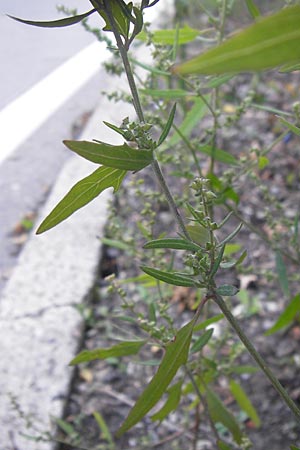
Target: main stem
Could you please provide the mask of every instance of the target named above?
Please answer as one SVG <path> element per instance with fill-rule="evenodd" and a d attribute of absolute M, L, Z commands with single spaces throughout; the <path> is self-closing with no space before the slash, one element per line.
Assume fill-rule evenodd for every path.
<path fill-rule="evenodd" d="M 228 308 L 225 302 L 221 296 L 215 292 L 212 297 L 219 307 L 230 324 L 245 346 L 248 351 L 269 380 L 282 399 L 295 416 L 296 420 L 300 423 L 300 411 L 296 404 L 295 404 L 279 381 L 268 366 L 267 364 L 257 351 L 251 342 L 248 338 L 244 333 L 239 324 Z"/>
<path fill-rule="evenodd" d="M 138 92 L 130 63 L 128 57 L 127 50 L 124 45 L 113 16 L 109 0 L 104 0 L 105 7 L 116 41 L 118 49 L 119 49 L 125 71 L 133 100 L 133 104 L 137 115 L 140 122 L 145 122 L 144 116 Z M 181 232 L 185 237 L 186 239 L 190 240 L 190 237 L 186 229 L 185 225 L 172 195 L 169 189 L 157 159 L 153 159 L 151 166 L 168 203 L 174 218 Z"/>

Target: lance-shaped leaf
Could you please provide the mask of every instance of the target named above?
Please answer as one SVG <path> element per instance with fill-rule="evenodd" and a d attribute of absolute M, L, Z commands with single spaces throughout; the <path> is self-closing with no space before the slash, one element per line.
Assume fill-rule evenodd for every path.
<path fill-rule="evenodd" d="M 68 148 L 84 158 L 95 163 L 104 165 L 108 167 L 132 171 L 138 171 L 150 164 L 153 159 L 153 151 L 151 150 L 136 149 L 131 147 L 125 143 L 123 145 L 115 146 L 103 142 L 73 141 L 67 140 L 63 142 Z"/>
<path fill-rule="evenodd" d="M 260 12 L 258 8 L 254 2 L 253 0 L 245 0 L 246 2 L 247 7 L 249 12 L 253 19 L 257 19 L 260 15 Z"/>
<path fill-rule="evenodd" d="M 232 285 L 222 285 L 216 289 L 217 293 L 222 296 L 232 296 L 236 295 L 239 291 L 239 290 L 236 286 Z"/>
<path fill-rule="evenodd" d="M 167 137 L 172 126 L 174 120 L 176 109 L 176 103 L 175 103 L 171 110 L 168 120 L 164 128 L 158 141 L 157 147 L 158 146 L 160 146 L 164 141 Z"/>
<path fill-rule="evenodd" d="M 155 44 L 166 45 L 173 45 L 176 37 L 177 37 L 178 45 L 184 44 L 194 40 L 200 34 L 199 30 L 193 29 L 186 25 L 182 28 L 177 29 L 173 29 L 159 30 L 151 31 L 151 39 Z M 137 37 L 142 41 L 147 42 L 148 38 L 147 33 L 143 32 Z"/>
<path fill-rule="evenodd" d="M 112 187 L 117 191 L 127 171 L 102 166 L 99 168 L 90 175 L 77 183 L 58 204 L 46 218 L 39 227 L 36 234 L 40 234 L 50 229 L 69 217 L 71 215 L 77 210 L 84 206 L 91 201 L 107 188 Z"/>
<path fill-rule="evenodd" d="M 241 409 L 247 413 L 248 417 L 252 420 L 256 427 L 259 427 L 261 423 L 258 414 L 251 401 L 240 384 L 233 380 L 230 380 L 230 384 L 229 382 L 231 392 Z"/>
<path fill-rule="evenodd" d="M 175 376 L 179 368 L 187 362 L 190 343 L 196 318 L 195 316 L 189 323 L 179 330 L 173 341 L 167 345 L 165 354 L 159 367 L 156 373 L 131 410 L 128 416 L 117 432 L 118 437 L 131 428 L 141 420 L 155 405 L 160 399 Z"/>
<path fill-rule="evenodd" d="M 169 249 L 174 249 L 192 251 L 197 251 L 202 250 L 200 246 L 192 242 L 185 239 L 179 238 L 162 238 L 164 239 L 159 239 L 150 241 L 145 244 L 144 247 L 146 249 L 156 249 L 160 248 Z"/>
<path fill-rule="evenodd" d="M 297 294 L 290 302 L 283 312 L 279 317 L 276 322 L 265 334 L 266 335 L 270 335 L 285 327 L 289 326 L 297 316 L 297 315 L 300 316 L 300 294 Z"/>
<path fill-rule="evenodd" d="M 164 405 L 158 412 L 151 416 L 151 420 L 153 421 L 160 420 L 158 421 L 163 421 L 167 415 L 168 415 L 177 408 L 178 405 L 180 401 L 181 396 L 182 380 L 176 383 L 167 390 L 168 395 L 168 399 Z"/>
<path fill-rule="evenodd" d="M 208 342 L 211 338 L 213 334 L 214 328 L 207 330 L 204 334 L 199 337 L 193 345 L 191 349 L 191 353 L 195 353 L 200 351 Z"/>
<path fill-rule="evenodd" d="M 255 24 L 239 32 L 220 45 L 182 64 L 173 67 L 173 72 L 181 75 L 188 74 L 219 74 L 252 71 L 256 71 L 270 69 L 285 64 L 298 62 L 300 58 L 300 44 L 299 46 L 300 32 L 299 24 L 300 18 L 300 5 L 284 8 L 280 12 L 264 18 L 258 18 Z"/>
<path fill-rule="evenodd" d="M 209 413 L 214 423 L 218 422 L 222 424 L 230 431 L 233 436 L 235 441 L 239 444 L 241 443 L 243 435 L 233 415 L 229 412 L 220 399 L 212 390 L 207 387 L 206 397 Z"/>
<path fill-rule="evenodd" d="M 188 276 L 183 275 L 171 272 L 167 272 L 145 266 L 141 266 L 141 269 L 147 274 L 153 277 L 154 278 L 169 284 L 178 286 L 191 287 L 195 287 L 196 283 L 194 279 Z"/>
<path fill-rule="evenodd" d="M 287 127 L 288 127 L 290 131 L 291 131 L 297 135 L 300 136 L 300 128 L 291 123 L 285 119 L 279 116 L 277 116 L 281 123 Z"/>
<path fill-rule="evenodd" d="M 99 359 L 106 359 L 111 357 L 115 357 L 117 358 L 125 356 L 137 354 L 141 348 L 147 341 L 126 341 L 115 345 L 110 348 L 106 349 L 101 348 L 92 350 L 85 350 L 79 353 L 70 363 L 70 365 L 74 365 Z"/>
<path fill-rule="evenodd" d="M 92 9 L 92 10 L 82 14 L 69 17 L 61 19 L 50 21 L 35 21 L 23 19 L 14 16 L 8 15 L 10 18 L 19 22 L 29 25 L 45 28 L 53 28 L 64 27 L 72 25 L 77 23 L 81 21 L 96 11 L 96 9 Z"/>

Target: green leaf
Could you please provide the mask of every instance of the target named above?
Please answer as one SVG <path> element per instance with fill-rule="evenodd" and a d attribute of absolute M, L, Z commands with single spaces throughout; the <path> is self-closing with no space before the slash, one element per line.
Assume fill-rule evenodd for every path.
<path fill-rule="evenodd" d="M 238 160 L 232 155 L 226 151 L 222 150 L 218 148 L 214 148 L 213 146 L 209 145 L 200 145 L 202 146 L 197 146 L 197 150 L 203 153 L 212 157 L 216 160 L 226 164 L 233 165 L 238 165 Z"/>
<path fill-rule="evenodd" d="M 218 449 L 221 450 L 232 450 L 232 447 L 231 447 L 222 441 L 220 440 L 217 441 Z"/>
<path fill-rule="evenodd" d="M 157 146 L 159 146 L 162 144 L 169 134 L 171 128 L 174 120 L 176 109 L 176 105 L 175 103 L 171 110 L 168 120 L 162 132 L 158 142 Z"/>
<path fill-rule="evenodd" d="M 156 75 L 160 75 L 162 76 L 169 77 L 171 76 L 170 72 L 167 72 L 151 66 L 141 62 L 130 56 L 129 55 L 129 60 L 134 64 L 142 68 L 147 71 Z"/>
<path fill-rule="evenodd" d="M 106 440 L 111 447 L 111 448 L 115 448 L 114 447 L 113 439 L 106 422 L 105 421 L 103 417 L 99 412 L 95 411 L 93 414 L 94 417 L 101 431 L 101 438 Z"/>
<path fill-rule="evenodd" d="M 179 132 L 175 131 L 171 137 L 167 144 L 168 147 L 171 147 L 178 143 L 182 140 L 181 135 L 187 138 L 189 137 L 193 129 L 196 127 L 207 112 L 207 106 L 204 100 L 200 97 L 195 97 L 193 100 L 194 104 L 190 110 L 185 116 L 183 121 L 178 128 Z M 210 99 L 210 96 L 207 95 L 203 97 L 208 103 Z"/>
<path fill-rule="evenodd" d="M 300 448 L 293 445 L 291 445 L 290 449 L 293 450 L 300 450 Z"/>
<path fill-rule="evenodd" d="M 169 100 L 173 100 L 180 99 L 188 97 L 195 96 L 195 94 L 182 89 L 139 89 L 140 93 L 142 94 L 151 96 L 153 98 L 159 98 Z"/>
<path fill-rule="evenodd" d="M 186 229 L 189 235 L 194 242 L 200 245 L 206 245 L 206 243 L 210 241 L 210 237 L 209 230 L 205 228 L 201 225 L 199 223 L 195 223 L 186 226 Z"/>
<path fill-rule="evenodd" d="M 128 416 L 117 432 L 117 437 L 119 437 L 125 432 L 131 428 L 141 420 L 155 405 L 160 399 L 175 376 L 179 368 L 187 362 L 188 353 L 196 317 L 194 317 L 190 322 L 180 329 L 174 339 L 167 345 L 165 354 L 159 367 L 156 373 L 131 410 Z"/>
<path fill-rule="evenodd" d="M 272 15 L 259 19 L 256 23 L 234 35 L 226 41 L 218 46 L 182 64 L 173 67 L 173 72 L 180 75 L 191 74 L 219 74 L 250 71 L 256 71 L 274 68 L 284 64 L 299 62 L 300 56 L 300 48 L 299 44 L 300 32 L 299 26 L 300 14 L 300 5 L 290 7 L 287 7 Z"/>
<path fill-rule="evenodd" d="M 206 397 L 209 413 L 213 421 L 216 423 L 218 422 L 222 424 L 230 431 L 233 436 L 235 441 L 240 444 L 243 436 L 237 422 L 232 414 L 226 409 L 224 405 L 220 399 L 211 389 L 207 388 Z"/>
<path fill-rule="evenodd" d="M 221 320 L 225 317 L 224 316 L 223 314 L 219 314 L 217 315 L 212 317 L 202 322 L 194 327 L 194 332 L 196 332 L 202 329 L 204 329 L 208 326 Z"/>
<path fill-rule="evenodd" d="M 113 187 L 115 192 L 118 190 L 125 175 L 127 172 L 119 169 L 114 169 L 103 166 L 99 168 L 90 175 L 83 179 L 73 186 L 73 187 L 44 220 L 35 233 L 40 234 L 52 228 L 66 219 L 76 211 L 84 206 L 98 196 L 102 192 L 109 187 Z"/>
<path fill-rule="evenodd" d="M 119 32 L 123 37 L 127 38 L 129 33 L 130 21 L 134 19 L 131 15 L 132 7 L 133 6 L 131 2 L 127 5 L 123 0 L 117 1 L 111 1 L 110 4 L 114 20 Z M 99 8 L 98 11 L 106 23 L 102 31 L 113 31 L 108 16 L 104 10 Z"/>
<path fill-rule="evenodd" d="M 296 316 L 300 314 L 300 293 L 296 295 L 295 296 L 291 301 L 280 316 L 279 317 L 276 322 L 265 334 L 266 335 L 270 335 L 285 327 L 289 326 L 292 323 Z"/>
<path fill-rule="evenodd" d="M 214 328 L 207 330 L 204 334 L 199 337 L 193 345 L 191 349 L 191 353 L 195 353 L 199 351 L 208 343 L 211 338 L 213 334 Z"/>
<path fill-rule="evenodd" d="M 279 72 L 284 73 L 292 72 L 295 71 L 299 71 L 300 69 L 300 63 L 295 63 L 297 64 L 287 64 L 281 67 L 279 71 Z"/>
<path fill-rule="evenodd" d="M 117 358 L 125 356 L 137 354 L 141 348 L 141 347 L 145 345 L 146 341 L 145 340 L 141 341 L 126 341 L 115 345 L 110 348 L 106 349 L 101 348 L 92 350 L 85 350 L 79 353 L 70 363 L 70 365 L 76 365 L 81 363 L 88 362 L 99 359 L 105 359 L 113 357 Z"/>
<path fill-rule="evenodd" d="M 19 22 L 29 25 L 46 28 L 50 28 L 63 27 L 69 26 L 77 23 L 81 21 L 96 11 L 96 9 L 92 9 L 86 13 L 61 19 L 52 21 L 33 21 L 19 18 L 14 16 L 8 15 L 10 18 Z"/>
<path fill-rule="evenodd" d="M 180 401 L 181 395 L 182 381 L 179 381 L 168 389 L 167 391 L 168 395 L 168 399 L 164 405 L 158 412 L 151 416 L 151 420 L 153 421 L 160 420 L 158 421 L 163 421 L 172 411 L 176 410 L 177 407 Z"/>
<path fill-rule="evenodd" d="M 247 374 L 251 374 L 255 373 L 259 370 L 258 367 L 246 365 L 238 365 L 240 366 L 232 367 L 231 366 L 230 371 L 238 375 Z"/>
<path fill-rule="evenodd" d="M 222 285 L 218 287 L 217 290 L 216 290 L 219 295 L 224 296 L 232 296 L 236 295 L 239 291 L 239 290 L 236 286 L 230 285 Z"/>
<path fill-rule="evenodd" d="M 229 234 L 223 241 L 218 244 L 218 247 L 222 247 L 222 246 L 230 241 L 238 234 L 241 229 L 243 225 L 243 223 L 241 222 L 232 233 Z"/>
<path fill-rule="evenodd" d="M 227 243 L 225 247 L 224 256 L 228 257 L 229 256 L 235 253 L 241 249 L 241 245 L 236 243 Z"/>
<path fill-rule="evenodd" d="M 197 251 L 201 250 L 201 247 L 194 243 L 185 239 L 177 238 L 165 238 L 163 239 L 159 239 L 150 241 L 146 243 L 143 247 L 146 249 L 155 249 L 159 248 L 170 249 L 174 249 L 192 251 Z"/>
<path fill-rule="evenodd" d="M 194 279 L 188 276 L 183 275 L 174 273 L 167 272 L 145 266 L 141 266 L 141 269 L 147 274 L 153 277 L 154 278 L 169 284 L 178 286 L 191 287 L 195 287 L 196 283 Z"/>
<path fill-rule="evenodd" d="M 276 263 L 276 269 L 278 277 L 279 283 L 283 293 L 287 298 L 290 297 L 290 293 L 288 277 L 285 263 L 280 252 L 276 251 L 275 259 Z"/>
<path fill-rule="evenodd" d="M 174 41 L 178 33 L 178 46 L 192 41 L 200 34 L 199 30 L 193 29 L 187 25 L 182 28 L 176 29 L 170 29 L 151 31 L 152 38 L 153 44 L 168 45 L 173 45 Z M 148 42 L 148 36 L 145 32 L 141 32 L 137 38 L 138 39 L 144 42 Z"/>
<path fill-rule="evenodd" d="M 150 164 L 153 160 L 153 150 L 148 150 L 136 149 L 131 147 L 125 143 L 119 146 L 116 146 L 101 142 L 73 141 L 66 140 L 64 143 L 68 148 L 84 158 L 95 163 L 105 165 L 105 166 L 119 169 L 133 171 L 138 171 Z"/>
<path fill-rule="evenodd" d="M 255 425 L 256 427 L 260 427 L 261 423 L 261 422 L 256 410 L 253 405 L 251 401 L 244 390 L 240 385 L 240 384 L 233 380 L 232 381 L 231 379 L 229 384 L 231 392 L 241 409 L 245 412 Z"/>
<path fill-rule="evenodd" d="M 221 248 L 218 255 L 217 256 L 211 269 L 209 274 L 209 278 L 211 281 L 217 272 L 220 266 L 221 262 L 222 261 L 225 248 L 225 243 Z"/>
<path fill-rule="evenodd" d="M 281 117 L 277 116 L 277 117 L 281 123 L 285 126 L 291 131 L 298 136 L 300 136 L 300 128 L 291 123 L 285 119 Z"/>
<path fill-rule="evenodd" d="M 57 426 L 68 436 L 73 440 L 79 437 L 78 433 L 72 425 L 66 421 L 62 419 L 58 418 L 54 416 L 51 416 L 52 421 L 54 421 Z"/>
<path fill-rule="evenodd" d="M 237 260 L 234 260 L 226 262 L 222 262 L 220 265 L 220 266 L 222 269 L 226 269 L 238 266 L 239 265 L 244 261 L 247 255 L 247 250 L 244 250 Z"/>
<path fill-rule="evenodd" d="M 235 75 L 229 74 L 224 74 L 226 75 L 222 75 L 212 78 L 205 86 L 205 87 L 211 89 L 216 88 L 226 83 L 232 79 Z"/>
<path fill-rule="evenodd" d="M 246 5 L 250 14 L 251 15 L 253 19 L 257 19 L 260 15 L 260 12 L 258 8 L 255 4 L 253 0 L 244 0 L 246 1 Z"/>
<path fill-rule="evenodd" d="M 106 126 L 119 134 L 125 139 L 126 131 L 120 128 L 115 125 L 105 121 L 102 122 L 106 125 Z"/>

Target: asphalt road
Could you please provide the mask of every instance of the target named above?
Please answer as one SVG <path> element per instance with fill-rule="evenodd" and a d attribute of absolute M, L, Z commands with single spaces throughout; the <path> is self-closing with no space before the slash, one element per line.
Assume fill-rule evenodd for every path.
<path fill-rule="evenodd" d="M 44 201 L 62 166 L 69 156 L 68 152 L 60 142 L 64 139 L 73 137 L 74 123 L 82 125 L 86 116 L 97 104 L 97 94 L 101 88 L 101 81 L 99 75 L 95 75 L 61 104 L 57 110 L 38 126 L 15 148 L 1 160 L 1 152 L 5 152 L 4 144 L 0 142 L 0 292 L 15 266 L 20 249 L 26 237 L 19 225 L 26 216 L 36 212 Z M 32 20 L 47 20 L 64 17 L 56 11 L 56 0 L 43 1 L 39 0 L 0 0 L 0 54 L 1 60 L 0 83 L 0 116 L 14 103 L 18 104 L 18 100 L 46 77 L 93 42 L 94 38 L 83 30 L 80 24 L 60 29 L 44 29 L 28 26 L 9 19 L 4 13 Z M 63 5 L 77 9 L 79 13 L 92 9 L 88 0 L 64 0 Z M 8 125 L 13 138 L 23 123 L 22 117 Z M 34 115 L 29 106 L 24 115 L 24 119 Z M 55 96 L 55 92 L 50 92 L 50 96 Z M 8 129 L 2 129 L 3 134 Z M 73 80 L 67 80 L 70 84 Z"/>

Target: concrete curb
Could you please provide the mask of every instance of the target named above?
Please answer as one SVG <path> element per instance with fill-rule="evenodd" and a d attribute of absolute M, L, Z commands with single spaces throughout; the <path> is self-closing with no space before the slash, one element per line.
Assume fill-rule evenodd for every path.
<path fill-rule="evenodd" d="M 54 229 L 40 236 L 32 235 L 21 255 L 17 266 L 2 295 L 0 307 L 0 338 L 1 344 L 0 373 L 0 404 L 1 450 L 49 450 L 55 447 L 54 443 L 33 442 L 23 437 L 19 433 L 36 436 L 40 433 L 51 430 L 49 416 L 61 417 L 73 369 L 67 365 L 77 352 L 82 329 L 82 318 L 76 308 L 87 296 L 93 284 L 100 256 L 100 246 L 98 236 L 103 234 L 108 212 L 108 203 L 112 195 L 110 191 L 104 191 L 101 196 Z M 41 214 L 38 223 L 48 214 L 57 203 L 76 182 L 95 170 L 96 166 L 74 155 L 64 166 Z M 100 123 L 101 117 L 113 123 L 120 117 L 125 117 L 133 112 L 130 105 L 110 103 L 106 98 L 101 98 L 100 105 L 93 115 L 81 139 L 96 138 L 113 143 L 117 135 Z M 112 80 L 120 86 L 120 80 L 109 79 L 103 71 L 107 91 L 115 90 Z M 15 398 L 17 403 L 25 414 L 25 421 L 13 405 L 11 395 Z M 26 422 L 30 422 L 33 426 L 27 429 Z"/>

